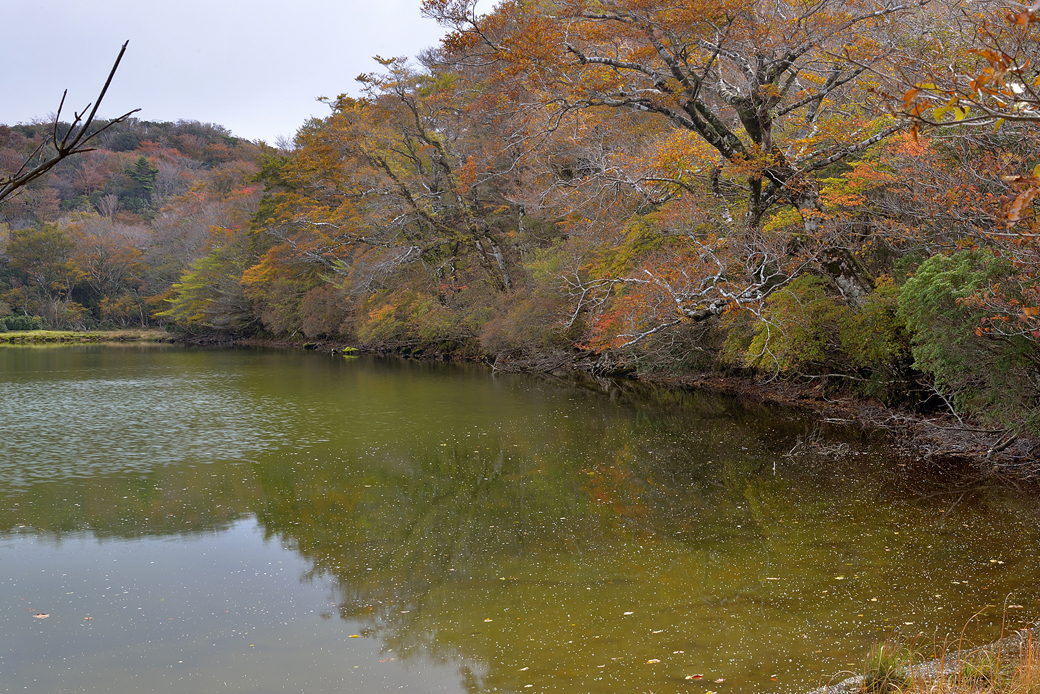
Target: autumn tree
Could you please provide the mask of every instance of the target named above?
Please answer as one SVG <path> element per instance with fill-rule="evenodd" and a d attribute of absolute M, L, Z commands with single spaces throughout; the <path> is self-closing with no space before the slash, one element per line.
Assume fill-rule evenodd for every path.
<path fill-rule="evenodd" d="M 449 333 L 468 321 L 454 310 L 472 303 L 461 298 L 467 292 L 486 304 L 490 295 L 511 293 L 518 286 L 518 266 L 504 239 L 514 237 L 521 213 L 493 181 L 475 175 L 485 169 L 475 164 L 483 135 L 476 113 L 466 110 L 456 74 L 430 65 L 419 71 L 402 59 L 379 59 L 384 72 L 361 75 L 365 98 L 328 100 L 332 113 L 326 120 L 309 122 L 297 135 L 296 150 L 270 166 L 265 175 L 270 193 L 256 229 L 271 247 L 260 264 L 243 278 L 273 328 L 299 324 L 301 301 L 329 307 L 323 284 L 335 284 L 342 299 L 356 306 L 363 323 L 378 323 L 399 311 L 431 317 L 429 336 Z M 390 341 L 394 331 L 374 331 Z M 465 328 L 466 339 L 474 338 L 474 328 Z"/>
<path fill-rule="evenodd" d="M 1036 58 L 1040 42 L 1040 4 L 991 2 L 969 7 L 955 6 L 948 24 L 956 29 L 953 40 L 929 42 L 930 51 L 916 57 L 917 74 L 904 70 L 899 86 L 907 89 L 896 102 L 896 109 L 913 121 L 915 133 L 970 143 L 973 161 L 963 163 L 971 171 L 972 195 L 953 200 L 950 207 L 967 208 L 986 221 L 985 228 L 972 240 L 977 246 L 991 248 L 1010 261 L 1013 276 L 963 298 L 982 309 L 988 324 L 978 326 L 979 333 L 1003 336 L 1020 336 L 1040 342 L 1040 291 L 1037 286 L 1040 275 L 1040 226 L 1035 203 L 1040 191 L 1040 162 L 1035 155 L 1040 139 L 1040 70 Z"/>
<path fill-rule="evenodd" d="M 10 231 L 5 251 L 10 266 L 20 274 L 20 283 L 5 295 L 4 300 L 25 315 L 43 315 L 51 326 L 58 328 L 81 327 L 85 311 L 81 305 L 73 300 L 73 291 L 79 281 L 80 274 L 73 261 L 75 244 L 64 231 L 53 223 L 37 228 L 32 227 Z"/>
<path fill-rule="evenodd" d="M 139 291 L 142 283 L 141 276 L 144 270 L 141 248 L 146 242 L 146 233 L 143 229 L 115 221 L 109 216 L 80 215 L 66 230 L 76 247 L 72 260 L 80 274 L 80 281 L 89 287 L 92 294 L 91 302 L 101 320 L 124 326 L 135 319 L 142 327 L 146 324 L 146 313 L 144 300 Z"/>
<path fill-rule="evenodd" d="M 632 111 L 663 120 L 708 146 L 671 178 L 675 187 L 686 185 L 691 173 L 709 181 L 712 193 L 730 203 L 718 226 L 724 228 L 726 215 L 735 221 L 727 235 L 739 235 L 739 251 L 722 272 L 709 274 L 707 283 L 716 288 L 724 276 L 735 277 L 730 264 L 758 254 L 745 285 L 754 291 L 673 293 L 681 320 L 697 319 L 722 312 L 734 299 L 753 304 L 796 273 L 800 263 L 774 274 L 768 267 L 784 265 L 784 259 L 758 233 L 777 205 L 790 205 L 800 213 L 802 242 L 817 243 L 815 264 L 831 276 L 837 289 L 855 303 L 871 288 L 840 239 L 828 238 L 827 214 L 819 194 L 818 176 L 902 128 L 849 98 L 850 91 L 861 84 L 867 70 L 889 50 L 895 24 L 918 9 L 918 3 L 802 2 L 705 2 L 676 4 L 627 0 L 504 3 L 487 17 L 477 18 L 474 3 L 466 0 L 427 0 L 425 10 L 456 30 L 448 43 L 504 65 L 526 78 L 554 117 L 577 108 L 604 107 Z"/>

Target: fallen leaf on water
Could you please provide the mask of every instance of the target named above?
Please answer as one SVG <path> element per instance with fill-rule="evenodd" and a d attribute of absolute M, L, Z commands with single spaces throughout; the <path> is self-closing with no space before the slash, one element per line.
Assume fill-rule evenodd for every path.
<path fill-rule="evenodd" d="M 647 664 L 651 664 L 658 663 L 661 661 L 658 659 L 651 659 L 647 661 Z"/>
<path fill-rule="evenodd" d="M 37 619 L 45 619 L 51 616 L 47 613 L 37 613 L 32 616 Z"/>
<path fill-rule="evenodd" d="M 360 635 L 356 634 L 353 634 L 348 637 L 350 638 L 360 638 Z"/>

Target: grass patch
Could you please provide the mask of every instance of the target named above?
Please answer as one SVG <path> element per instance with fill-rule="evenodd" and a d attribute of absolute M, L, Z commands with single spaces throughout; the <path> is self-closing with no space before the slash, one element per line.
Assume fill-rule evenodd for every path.
<path fill-rule="evenodd" d="M 886 693 L 909 694 L 1040 694 L 1040 644 L 1034 642 L 1032 630 L 1023 630 L 988 646 L 962 652 L 959 641 L 936 646 L 934 659 L 921 661 L 919 649 L 892 641 L 875 646 L 865 660 L 859 676 L 815 690 L 814 694 L 877 694 Z"/>
<path fill-rule="evenodd" d="M 864 664 L 862 686 L 862 691 L 877 694 L 902 691 L 911 682 L 910 671 L 912 656 L 910 649 L 906 647 L 893 642 L 887 642 L 873 647 Z"/>
<path fill-rule="evenodd" d="M 81 331 L 40 330 L 26 331 L 15 331 L 0 333 L 0 344 L 19 345 L 125 342 L 161 342 L 170 340 L 170 335 L 164 331 L 153 329 L 141 329 L 137 330 Z"/>

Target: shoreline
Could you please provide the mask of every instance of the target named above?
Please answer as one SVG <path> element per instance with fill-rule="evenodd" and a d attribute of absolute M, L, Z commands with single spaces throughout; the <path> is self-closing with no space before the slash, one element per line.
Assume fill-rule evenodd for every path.
<path fill-rule="evenodd" d="M 973 648 L 961 649 L 955 644 L 943 647 L 936 657 L 917 663 L 912 662 L 900 671 L 910 679 L 907 691 L 922 691 L 926 686 L 928 691 L 939 691 L 949 694 L 960 691 L 978 692 L 977 682 L 964 674 L 965 666 L 984 655 L 989 663 L 1018 664 L 1021 660 L 1029 658 L 1028 650 L 1036 648 L 1036 626 L 1021 629 L 992 643 Z M 807 694 L 856 694 L 864 691 L 865 675 L 860 674 L 810 690 Z M 999 679 L 999 666 L 994 666 L 993 679 Z M 946 689 L 933 689 L 939 684 L 946 684 Z"/>
<path fill-rule="evenodd" d="M 460 358 L 449 354 L 410 354 L 394 351 L 360 349 L 341 341 L 300 341 L 246 338 L 240 339 L 208 336 L 198 340 L 187 340 L 190 344 L 232 345 L 302 349 L 332 353 L 351 352 L 414 360 L 481 363 L 493 370 L 574 379 L 601 377 L 675 389 L 702 390 L 734 396 L 752 403 L 805 409 L 818 415 L 821 422 L 856 425 L 883 433 L 891 443 L 895 454 L 935 465 L 970 465 L 984 478 L 998 478 L 1007 482 L 1040 482 L 1040 439 L 959 419 L 952 415 L 922 414 L 857 397 L 825 397 L 818 388 L 781 380 L 762 381 L 750 377 L 715 373 L 594 373 L 593 369 L 583 368 L 580 354 L 565 358 L 501 364 L 488 360 Z"/>
<path fill-rule="evenodd" d="M 413 360 L 480 363 L 496 371 L 556 377 L 579 384 L 585 378 L 604 378 L 678 390 L 700 390 L 729 395 L 751 403 L 804 409 L 816 415 L 822 423 L 855 425 L 883 433 L 897 455 L 934 465 L 969 465 L 982 478 L 997 478 L 1007 482 L 1040 482 L 1040 439 L 939 414 L 923 414 L 858 397 L 826 397 L 818 387 L 782 380 L 763 380 L 747 376 L 716 373 L 605 372 L 590 363 L 586 355 L 574 354 L 502 363 L 448 353 L 408 353 L 402 350 L 377 350 L 358 348 L 343 341 L 241 338 L 215 333 L 192 335 L 172 333 L 158 329 L 127 329 L 108 331 L 15 331 L 0 333 L 0 345 L 30 346 L 115 343 L 167 343 L 219 347 L 268 347 L 338 353 L 350 352 Z"/>

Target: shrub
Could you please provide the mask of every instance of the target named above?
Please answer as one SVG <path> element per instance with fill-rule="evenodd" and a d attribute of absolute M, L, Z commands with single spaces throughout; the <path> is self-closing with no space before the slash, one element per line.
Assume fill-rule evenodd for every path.
<path fill-rule="evenodd" d="M 965 411 L 1005 425 L 1023 424 L 1035 431 L 1040 430 L 1040 366 L 1033 342 L 1024 336 L 984 332 L 980 327 L 987 314 L 985 308 L 973 300 L 996 285 L 1012 285 L 1014 269 L 1011 263 L 987 250 L 961 251 L 951 257 L 935 256 L 922 263 L 914 277 L 907 281 L 899 298 L 898 312 L 911 332 L 914 367 L 932 376 L 937 390 L 951 397 L 954 403 Z"/>
<path fill-rule="evenodd" d="M 762 370 L 797 371 L 812 374 L 852 376 L 848 381 L 867 394 L 889 401 L 898 393 L 909 361 L 909 343 L 905 325 L 896 312 L 899 289 L 889 277 L 878 278 L 875 289 L 858 308 L 850 306 L 829 291 L 830 286 L 824 278 L 805 274 L 770 296 L 765 303 L 759 319 L 750 324 L 751 336 L 747 339 L 747 323 L 729 320 L 731 333 L 723 350 L 725 358 L 742 348 L 744 364 Z"/>
<path fill-rule="evenodd" d="M 0 325 L 3 325 L 2 332 L 11 331 L 21 331 L 42 330 L 45 326 L 45 320 L 40 316 L 12 315 L 0 318 Z"/>
<path fill-rule="evenodd" d="M 791 282 L 787 287 L 774 293 L 766 300 L 761 321 L 756 324 L 753 338 L 746 352 L 747 365 L 758 368 L 787 370 L 801 366 L 825 366 L 840 348 L 840 323 L 849 309 L 826 292 L 827 283 L 822 277 L 805 275 Z"/>

